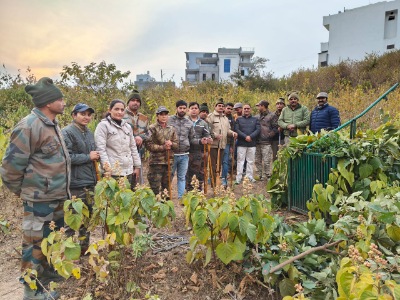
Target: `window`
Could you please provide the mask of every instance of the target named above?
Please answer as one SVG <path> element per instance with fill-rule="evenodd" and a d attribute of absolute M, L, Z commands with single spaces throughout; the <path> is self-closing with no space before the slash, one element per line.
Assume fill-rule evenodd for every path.
<path fill-rule="evenodd" d="M 240 70 L 241 76 L 245 76 L 245 70 L 243 69 L 241 71 Z"/>
<path fill-rule="evenodd" d="M 230 73 L 231 60 L 229 59 L 224 59 L 224 73 Z"/>
<path fill-rule="evenodd" d="M 393 44 L 389 45 L 387 45 L 387 49 L 394 49 L 395 47 L 395 45 Z"/>
<path fill-rule="evenodd" d="M 388 22 L 389 21 L 395 20 L 395 16 L 394 15 L 390 15 L 388 18 Z"/>
<path fill-rule="evenodd" d="M 327 61 L 322 61 L 320 64 L 321 67 L 325 67 L 328 66 L 328 65 Z"/>
<path fill-rule="evenodd" d="M 215 81 L 215 74 L 213 72 L 212 77 L 212 81 Z"/>
<path fill-rule="evenodd" d="M 203 81 L 206 81 L 206 74 L 202 74 Z"/>

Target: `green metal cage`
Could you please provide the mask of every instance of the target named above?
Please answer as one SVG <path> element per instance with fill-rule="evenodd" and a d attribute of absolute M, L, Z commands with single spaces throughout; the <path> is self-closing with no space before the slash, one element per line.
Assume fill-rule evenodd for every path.
<path fill-rule="evenodd" d="M 289 209 L 300 213 L 307 214 L 308 210 L 306 206 L 307 201 L 312 198 L 313 187 L 317 183 L 325 184 L 328 180 L 329 174 L 331 172 L 331 168 L 335 168 L 337 164 L 337 158 L 332 156 L 324 155 L 316 153 L 304 153 L 300 156 L 289 160 L 288 169 L 288 182 L 290 183 L 288 187 L 288 199 Z"/>

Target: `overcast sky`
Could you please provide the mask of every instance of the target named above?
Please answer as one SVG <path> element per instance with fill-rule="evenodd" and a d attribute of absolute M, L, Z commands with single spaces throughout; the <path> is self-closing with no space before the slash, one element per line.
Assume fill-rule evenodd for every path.
<path fill-rule="evenodd" d="M 235 48 L 242 47 L 254 47 L 256 56 L 268 58 L 267 69 L 279 77 L 288 74 L 302 67 L 306 68 L 316 66 L 321 42 L 327 42 L 330 34 L 322 25 L 322 17 L 340 11 L 379 2 L 370 0 L 255 0 L 162 0 L 0 0 L 0 63 L 5 65 L 9 73 L 15 75 L 17 69 L 25 70 L 29 66 L 37 77 L 48 76 L 57 78 L 63 66 L 76 62 L 82 66 L 95 62 L 114 63 L 120 71 L 131 71 L 133 81 L 136 74 L 150 73 L 156 80 L 160 80 L 161 69 L 164 74 L 164 80 L 173 78 L 179 85 L 185 73 L 185 51 L 216 52 L 219 47 Z"/>

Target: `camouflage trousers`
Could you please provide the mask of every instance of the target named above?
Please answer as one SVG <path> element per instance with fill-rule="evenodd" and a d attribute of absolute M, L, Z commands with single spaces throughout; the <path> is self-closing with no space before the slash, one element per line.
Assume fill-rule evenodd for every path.
<path fill-rule="evenodd" d="M 189 159 L 188 170 L 186 176 L 186 190 L 189 191 L 193 190 L 194 188 L 191 183 L 193 176 L 197 176 L 196 177 L 199 182 L 199 186 L 200 190 L 202 190 L 204 185 L 204 162 L 205 154 L 200 150 L 196 151 L 194 151 L 189 153 Z"/>
<path fill-rule="evenodd" d="M 256 149 L 255 160 L 255 164 L 257 168 L 257 172 L 256 173 L 260 178 L 264 178 L 266 179 L 271 176 L 271 169 L 272 165 L 273 153 L 272 148 L 270 144 L 257 144 Z"/>
<path fill-rule="evenodd" d="M 85 187 L 81 188 L 70 188 L 71 195 L 81 199 L 87 206 L 91 215 L 92 212 L 92 205 L 93 201 L 92 200 L 93 196 L 89 193 L 94 191 L 94 187 Z M 79 237 L 81 248 L 83 253 L 87 250 L 90 244 L 90 233 L 84 225 L 81 225 L 80 229 L 79 230 Z M 72 231 L 72 236 L 74 233 L 72 229 Z"/>
<path fill-rule="evenodd" d="M 170 174 L 168 174 L 168 166 L 165 164 L 150 164 L 147 176 L 148 181 L 153 192 L 156 195 L 161 193 L 162 194 L 165 189 L 169 191 L 168 188 L 168 176 L 170 176 Z M 171 165 L 171 169 L 172 171 L 172 167 Z"/>
<path fill-rule="evenodd" d="M 63 208 L 64 200 L 61 201 L 39 202 L 24 201 L 23 205 L 24 211 L 22 226 L 23 239 L 22 244 L 22 253 L 21 270 L 22 272 L 28 268 L 37 270 L 39 280 L 44 277 L 42 275 L 44 271 L 48 271 L 52 269 L 49 265 L 45 256 L 41 250 L 41 244 L 43 239 L 47 237 L 52 232 L 49 226 L 51 221 L 54 221 L 57 229 L 59 229 L 64 226 L 64 213 Z"/>

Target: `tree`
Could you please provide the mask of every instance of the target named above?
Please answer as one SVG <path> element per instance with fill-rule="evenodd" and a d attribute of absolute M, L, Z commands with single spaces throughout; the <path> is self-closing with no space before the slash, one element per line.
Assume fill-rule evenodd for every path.
<path fill-rule="evenodd" d="M 127 81 L 130 71 L 122 72 L 118 70 L 114 64 L 107 64 L 104 60 L 98 64 L 93 62 L 88 65 L 83 67 L 79 66 L 76 62 L 72 62 L 72 66 L 63 66 L 63 71 L 60 73 L 61 77 L 61 83 L 66 85 L 92 92 L 98 95 L 108 94 L 115 90 L 120 90 L 123 92 L 128 92 L 134 88 L 134 86 L 131 81 Z"/>
<path fill-rule="evenodd" d="M 265 71 L 266 65 L 268 59 L 256 56 L 251 59 L 252 64 L 249 70 L 248 75 L 242 75 L 240 70 L 236 71 L 235 73 L 231 75 L 231 79 L 239 86 L 247 88 L 252 90 L 257 89 L 264 91 L 273 88 L 275 80 L 273 76 L 273 73 Z"/>

